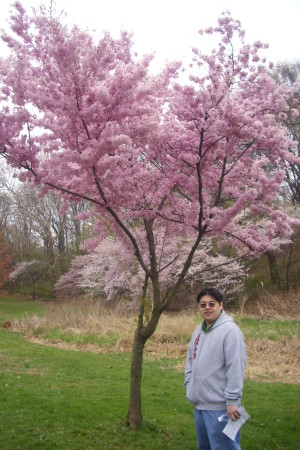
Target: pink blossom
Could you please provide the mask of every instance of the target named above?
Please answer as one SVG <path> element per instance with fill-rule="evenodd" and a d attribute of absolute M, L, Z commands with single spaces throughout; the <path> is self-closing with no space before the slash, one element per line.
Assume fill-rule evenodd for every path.
<path fill-rule="evenodd" d="M 92 206 L 86 220 L 93 219 L 93 235 L 85 244 L 88 255 L 74 263 L 74 270 L 82 274 L 81 289 L 98 287 L 109 296 L 121 289 L 131 293 L 141 292 L 145 277 L 149 280 L 149 293 L 160 312 L 171 301 L 186 276 L 202 276 L 205 267 L 215 267 L 214 261 L 223 261 L 221 255 L 211 255 L 212 239 L 235 248 L 238 255 L 257 256 L 273 245 L 279 245 L 279 238 L 288 239 L 292 232 L 292 223 L 287 215 L 273 204 L 281 184 L 286 162 L 294 160 L 289 149 L 294 145 L 284 127 L 277 120 L 286 118 L 296 87 L 280 86 L 271 78 L 260 54 L 265 45 L 258 42 L 253 45 L 246 43 L 241 25 L 226 11 L 219 20 L 217 26 L 205 31 L 218 37 L 219 45 L 209 54 L 205 55 L 197 48 L 193 49 L 191 67 L 186 69 L 191 76 L 186 86 L 175 81 L 181 63 L 170 63 L 157 75 L 151 75 L 149 68 L 152 55 L 139 59 L 132 55 L 131 35 L 125 32 L 116 40 L 107 33 L 95 44 L 89 34 L 76 27 L 70 30 L 56 18 L 44 14 L 28 15 L 18 3 L 11 18 L 11 33 L 2 36 L 10 51 L 10 57 L 0 62 L 0 78 L 3 98 L 0 113 L 0 153 L 11 165 L 19 170 L 21 180 L 41 185 L 44 193 L 55 190 L 67 201 L 85 200 Z M 84 266 L 96 268 L 100 258 L 103 263 L 100 282 L 96 269 L 87 274 Z M 221 275 L 228 286 L 233 283 L 230 273 L 224 270 Z"/>

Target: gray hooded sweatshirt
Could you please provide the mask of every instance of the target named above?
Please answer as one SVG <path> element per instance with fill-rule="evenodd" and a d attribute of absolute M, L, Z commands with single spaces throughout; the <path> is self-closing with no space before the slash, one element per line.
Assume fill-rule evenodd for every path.
<path fill-rule="evenodd" d="M 242 332 L 230 317 L 223 311 L 220 316 L 208 331 L 204 332 L 201 325 L 197 326 L 192 336 L 189 346 L 186 360 L 185 383 L 187 400 L 195 405 L 197 409 L 206 410 L 219 410 L 226 409 L 226 405 L 235 405 L 240 403 L 241 401 L 246 363 L 246 354 Z"/>

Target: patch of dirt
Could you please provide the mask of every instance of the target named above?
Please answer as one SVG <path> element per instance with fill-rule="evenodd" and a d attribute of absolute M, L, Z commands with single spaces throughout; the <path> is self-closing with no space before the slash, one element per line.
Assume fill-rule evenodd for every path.
<path fill-rule="evenodd" d="M 280 382 L 294 384 L 300 384 L 300 339 L 288 339 L 280 341 L 273 341 L 266 339 L 254 340 L 250 339 L 246 341 L 247 355 L 246 379 L 257 381 L 270 382 Z M 126 340 L 120 340 L 114 347 L 108 346 L 100 346 L 89 344 L 74 344 L 58 341 L 54 342 L 30 336 L 29 341 L 36 344 L 45 345 L 67 350 L 93 352 L 91 353 L 102 354 L 116 352 L 130 352 L 132 348 L 132 343 Z M 187 344 L 165 343 L 153 343 L 146 344 L 145 353 L 145 359 L 159 360 L 163 358 L 179 358 L 180 362 L 175 366 L 179 371 L 183 372 L 185 367 L 185 357 L 187 349 Z"/>

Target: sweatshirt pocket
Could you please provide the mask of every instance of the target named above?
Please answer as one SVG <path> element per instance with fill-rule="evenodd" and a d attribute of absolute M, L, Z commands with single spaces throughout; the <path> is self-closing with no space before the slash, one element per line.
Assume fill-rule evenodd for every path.
<path fill-rule="evenodd" d="M 194 381 L 192 378 L 186 386 L 186 397 L 189 402 L 193 404 L 196 404 L 194 393 Z"/>
<path fill-rule="evenodd" d="M 209 383 L 204 377 L 199 377 L 195 376 L 187 385 L 187 391 L 186 395 L 188 401 L 196 405 L 224 402 L 224 395 L 222 395 L 221 391 L 219 392 L 212 386 Z"/>

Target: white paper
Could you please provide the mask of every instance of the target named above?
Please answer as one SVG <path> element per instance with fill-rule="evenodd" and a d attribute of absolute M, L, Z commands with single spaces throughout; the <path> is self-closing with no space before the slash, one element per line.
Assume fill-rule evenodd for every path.
<path fill-rule="evenodd" d="M 240 429 L 245 423 L 246 421 L 250 419 L 250 416 L 243 407 L 240 407 L 239 410 L 241 414 L 240 418 L 238 420 L 234 421 L 230 419 L 223 430 L 223 433 L 228 436 L 231 440 L 234 440 L 237 434 Z"/>

